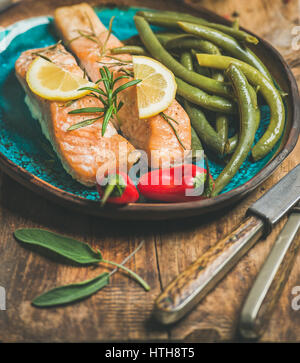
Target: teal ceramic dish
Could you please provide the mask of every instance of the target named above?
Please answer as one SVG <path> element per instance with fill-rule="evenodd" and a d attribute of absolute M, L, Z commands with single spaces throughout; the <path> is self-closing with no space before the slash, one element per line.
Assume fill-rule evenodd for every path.
<path fill-rule="evenodd" d="M 118 208 L 108 206 L 100 208 L 98 194 L 94 188 L 88 188 L 78 183 L 67 174 L 53 152 L 50 144 L 43 136 L 38 122 L 33 119 L 24 102 L 25 95 L 14 74 L 14 63 L 24 50 L 48 46 L 58 41 L 54 31 L 53 18 L 44 16 L 24 20 L 12 25 L 0 33 L 0 62 L 1 66 L 0 83 L 0 165 L 6 173 L 26 186 L 48 198 L 66 206 L 77 209 L 82 212 L 102 216 L 126 219 L 164 219 L 187 216 L 205 213 L 215 210 L 234 202 L 248 193 L 256 187 L 268 177 L 289 153 L 294 147 L 298 137 L 299 129 L 299 97 L 296 83 L 290 70 L 276 50 L 262 40 L 255 49 L 258 54 L 267 64 L 276 81 L 283 90 L 289 94 L 286 104 L 287 113 L 285 134 L 272 152 L 263 159 L 255 163 L 247 159 L 236 175 L 219 196 L 211 199 L 186 203 L 165 204 L 159 203 L 146 203 L 142 202 Z M 113 32 L 121 40 L 125 39 L 137 34 L 133 19 L 133 14 L 140 9 L 132 8 L 121 9 L 117 8 L 101 8 L 97 13 L 104 25 L 108 26 L 110 18 L 115 14 Z M 262 122 L 256 136 L 256 140 L 263 134 L 269 119 L 269 110 L 267 106 L 261 106 Z M 218 176 L 223 167 L 219 161 L 208 154 L 211 172 L 214 178 Z M 206 13 L 201 16 L 208 17 L 216 22 L 226 22 L 213 13 Z"/>

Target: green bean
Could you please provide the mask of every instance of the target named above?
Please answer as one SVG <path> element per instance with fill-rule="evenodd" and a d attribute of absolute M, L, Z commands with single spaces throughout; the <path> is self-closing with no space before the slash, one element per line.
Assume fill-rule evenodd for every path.
<path fill-rule="evenodd" d="M 222 114 L 217 114 L 216 121 L 216 130 L 219 136 L 224 144 L 224 151 L 223 155 L 225 152 L 225 147 L 228 141 L 229 123 L 228 117 L 226 115 Z M 224 81 L 224 75 L 218 71 L 214 70 L 214 72 L 212 76 L 213 78 L 219 81 Z"/>
<path fill-rule="evenodd" d="M 155 33 L 155 34 L 157 38 L 164 47 L 165 47 L 168 42 L 172 41 L 176 41 L 184 39 L 191 38 L 191 36 L 190 34 L 182 33 Z"/>
<path fill-rule="evenodd" d="M 231 114 L 236 112 L 236 108 L 234 102 L 226 99 L 219 96 L 209 95 L 203 91 L 197 88 L 190 85 L 179 78 L 175 77 L 177 85 L 177 94 L 181 96 L 186 100 L 194 104 L 201 106 L 206 109 L 210 110 L 224 113 Z"/>
<path fill-rule="evenodd" d="M 257 97 L 257 93 L 253 87 L 251 86 L 250 85 L 249 89 L 255 109 L 255 121 L 256 131 L 258 130 L 260 123 L 261 116 L 259 107 L 258 106 Z M 224 153 L 227 154 L 232 154 L 234 151 L 238 143 L 238 134 L 236 133 L 235 135 L 228 139 L 228 140 L 225 145 Z"/>
<path fill-rule="evenodd" d="M 236 173 L 247 157 L 251 149 L 254 139 L 256 130 L 255 123 L 255 109 L 249 88 L 249 84 L 245 76 L 239 68 L 231 63 L 226 72 L 232 83 L 238 103 L 240 116 L 240 135 L 237 147 L 229 162 L 215 181 L 215 188 L 212 195 L 215 196 L 227 185 Z"/>
<path fill-rule="evenodd" d="M 191 86 L 180 79 L 176 77 L 177 87 L 177 93 L 184 98 L 189 101 L 203 107 L 214 111 L 221 109 L 219 108 L 225 109 L 232 113 L 234 108 L 233 104 L 231 109 L 227 101 L 228 100 L 222 100 L 221 97 L 208 95 L 204 92 L 196 88 Z M 191 58 L 191 54 L 188 52 L 184 52 L 181 56 L 181 63 L 187 70 L 192 71 L 193 69 L 193 62 Z M 208 106 L 207 101 L 210 101 Z"/>
<path fill-rule="evenodd" d="M 187 51 L 186 51 L 182 53 L 180 59 L 181 64 L 190 71 L 193 71 L 193 58 L 191 53 Z"/>
<path fill-rule="evenodd" d="M 196 58 L 197 51 L 193 49 L 191 49 L 191 53 L 194 60 L 195 57 L 194 68 L 194 70 L 195 72 L 207 77 L 210 77 L 211 79 L 211 70 L 209 68 L 205 67 L 201 67 L 198 62 Z"/>
<path fill-rule="evenodd" d="M 236 148 L 238 143 L 238 134 L 235 134 L 235 135 L 229 138 L 225 144 L 224 153 L 225 154 L 232 154 Z M 258 107 L 255 111 L 255 119 L 256 131 L 259 127 L 261 116 L 260 110 Z"/>
<path fill-rule="evenodd" d="M 243 49 L 235 39 L 228 35 L 223 33 L 218 30 L 212 29 L 206 26 L 199 25 L 183 22 L 178 22 L 179 26 L 186 32 L 200 37 L 212 42 L 221 48 L 234 57 L 247 63 L 251 65 L 257 69 L 268 79 L 273 82 L 272 78 L 264 65 L 258 59 L 253 52 L 248 49 Z"/>
<path fill-rule="evenodd" d="M 224 149 L 224 145 L 216 132 L 207 120 L 203 112 L 198 108 L 197 108 L 186 101 L 184 101 L 184 107 L 191 121 L 191 125 L 195 130 L 201 140 L 211 149 L 215 151 L 222 156 Z"/>
<path fill-rule="evenodd" d="M 110 49 L 111 54 L 127 54 L 138 55 L 142 55 L 147 56 L 148 54 L 143 47 L 139 46 L 129 45 L 121 47 Z"/>
<path fill-rule="evenodd" d="M 201 142 L 196 132 L 192 126 L 191 128 L 191 144 L 193 155 L 194 156 L 196 157 L 195 152 L 199 150 L 203 150 L 203 147 Z"/>
<path fill-rule="evenodd" d="M 271 75 L 268 70 L 264 64 L 260 59 L 260 58 L 256 56 L 256 55 L 252 50 L 247 47 L 245 47 L 245 51 L 247 52 L 249 57 L 251 57 L 256 64 L 259 65 L 260 69 L 257 66 L 256 68 L 261 71 L 262 68 L 265 71 L 260 73 L 266 76 L 267 74 L 267 78 L 273 83 L 274 83 L 273 79 Z"/>
<path fill-rule="evenodd" d="M 225 83 L 219 82 L 191 71 L 189 71 L 183 66 L 173 57 L 165 50 L 155 35 L 147 22 L 143 17 L 135 16 L 134 18 L 140 37 L 146 48 L 153 57 L 165 65 L 169 69 L 177 76 L 197 87 L 209 92 L 220 95 L 230 97 L 231 95 L 231 89 Z"/>
<path fill-rule="evenodd" d="M 166 50 L 167 49 L 181 48 L 188 49 L 192 49 L 199 50 L 204 53 L 213 54 L 220 54 L 220 51 L 218 47 L 212 43 L 206 40 L 199 39 L 193 38 L 195 39 L 171 39 L 165 43 Z"/>
<path fill-rule="evenodd" d="M 260 159 L 267 155 L 272 149 L 280 138 L 283 132 L 285 123 L 285 111 L 283 102 L 280 94 L 273 84 L 267 79 L 256 69 L 243 62 L 230 57 L 220 56 L 216 55 L 198 54 L 197 57 L 200 65 L 220 69 L 225 69 L 232 63 L 239 66 L 248 79 L 251 84 L 259 87 L 259 90 L 262 94 L 270 108 L 271 117 L 269 125 L 265 133 L 257 143 L 252 150 L 252 157 L 255 161 Z"/>
<path fill-rule="evenodd" d="M 228 119 L 225 115 L 221 114 L 218 114 L 216 118 L 216 130 L 224 146 L 223 151 L 224 149 L 228 139 L 228 134 L 229 124 Z"/>
<path fill-rule="evenodd" d="M 240 24 L 239 25 L 240 21 L 240 18 L 238 17 L 236 17 L 233 22 L 232 24 L 232 28 L 236 30 L 239 30 Z"/>
<path fill-rule="evenodd" d="M 208 26 L 215 29 L 219 30 L 226 34 L 230 35 L 235 38 L 241 41 L 254 44 L 258 44 L 258 39 L 255 37 L 241 30 L 237 30 L 231 27 L 224 25 L 220 24 L 212 23 L 204 19 L 193 16 L 192 15 L 166 11 L 153 12 L 149 11 L 141 11 L 136 14 L 142 16 L 149 22 L 154 25 L 177 28 L 177 21 L 182 21 Z"/>

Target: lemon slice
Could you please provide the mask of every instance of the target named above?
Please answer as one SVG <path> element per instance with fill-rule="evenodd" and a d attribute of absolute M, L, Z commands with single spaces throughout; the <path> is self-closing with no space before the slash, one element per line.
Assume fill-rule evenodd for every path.
<path fill-rule="evenodd" d="M 26 78 L 28 85 L 33 92 L 43 98 L 50 100 L 65 101 L 79 98 L 84 96 L 91 91 L 78 91 L 79 88 L 86 87 L 95 87 L 95 84 L 83 78 L 76 76 L 56 65 L 38 56 L 31 64 L 27 73 Z"/>
<path fill-rule="evenodd" d="M 174 99 L 176 94 L 177 85 L 173 73 L 169 70 L 161 63 L 151 58 L 143 56 L 133 56 L 134 78 L 143 80 L 137 86 L 137 94 L 139 113 L 139 117 L 142 119 L 154 116 L 167 109 Z"/>

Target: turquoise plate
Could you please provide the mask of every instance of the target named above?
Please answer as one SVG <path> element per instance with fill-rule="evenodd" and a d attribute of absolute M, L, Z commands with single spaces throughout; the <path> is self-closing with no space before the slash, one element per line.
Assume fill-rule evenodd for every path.
<path fill-rule="evenodd" d="M 0 81 L 0 159 L 4 171 L 25 185 L 51 199 L 74 208 L 79 208 L 83 212 L 120 218 L 144 218 L 148 219 L 169 218 L 176 216 L 182 216 L 182 211 L 190 209 L 190 214 L 195 214 L 212 209 L 208 202 L 218 205 L 217 200 L 235 191 L 232 201 L 236 199 L 236 191 L 246 185 L 264 170 L 271 159 L 281 150 L 286 137 L 278 143 L 272 152 L 263 159 L 255 163 L 247 159 L 238 172 L 226 188 L 222 191 L 222 195 L 207 201 L 177 204 L 139 203 L 121 208 L 99 208 L 99 198 L 95 189 L 83 186 L 70 177 L 64 170 L 60 162 L 53 153 L 51 146 L 42 134 L 38 122 L 32 118 L 28 109 L 24 102 L 24 92 L 17 80 L 14 71 L 15 62 L 22 52 L 28 49 L 48 46 L 57 42 L 52 18 L 43 16 L 24 20 L 10 26 L 0 33 L 0 62 L 1 66 Z M 97 13 L 104 25 L 108 26 L 110 18 L 115 15 L 113 32 L 121 41 L 137 34 L 133 19 L 133 15 L 140 9 L 134 8 L 121 9 L 117 8 L 101 8 Z M 268 106 L 261 106 L 262 122 L 255 139 L 257 139 L 263 134 L 270 118 Z M 215 179 L 223 168 L 221 161 L 208 154 L 211 172 Z M 289 124 L 285 134 L 290 134 L 292 128 Z M 285 64 L 280 65 L 285 68 L 285 72 L 289 72 Z M 288 88 L 281 84 L 279 85 L 284 89 Z M 245 190 L 242 189 L 241 195 L 245 194 Z M 171 209 L 173 213 L 166 212 Z M 277 56 L 283 62 L 277 52 Z M 290 72 L 287 76 L 292 77 Z"/>

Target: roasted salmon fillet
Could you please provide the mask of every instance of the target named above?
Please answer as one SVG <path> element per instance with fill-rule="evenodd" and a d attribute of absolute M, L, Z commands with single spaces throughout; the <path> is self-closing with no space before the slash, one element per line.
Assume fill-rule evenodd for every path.
<path fill-rule="evenodd" d="M 134 86 L 127 89 L 119 94 L 119 98 L 124 104 L 118 114 L 121 122 L 120 127 L 122 134 L 137 148 L 143 150 L 147 153 L 149 163 L 153 167 L 158 167 L 169 166 L 181 162 L 184 154 L 184 150 L 191 150 L 191 129 L 189 117 L 179 103 L 175 99 L 164 113 L 177 121 L 174 125 L 178 138 L 172 128 L 164 118 L 160 115 L 146 119 L 139 119 L 138 113 L 137 96 L 137 88 Z M 105 65 L 111 70 L 115 70 L 115 76 L 122 74 L 122 68 L 132 67 L 130 55 L 119 55 L 112 58 L 109 56 L 110 50 L 123 45 L 114 35 L 109 33 L 96 14 L 90 5 L 83 3 L 80 4 L 56 9 L 54 17 L 56 27 L 64 42 L 76 56 L 92 81 L 96 82 L 100 77 L 99 69 Z M 119 83 L 128 82 L 120 79 Z M 184 147 L 179 143 L 178 137 Z"/>
<path fill-rule="evenodd" d="M 114 126 L 110 123 L 107 128 L 104 137 L 101 136 L 102 123 L 101 119 L 90 125 L 71 131 L 66 131 L 69 127 L 85 119 L 92 117 L 91 114 L 69 115 L 69 111 L 85 107 L 102 107 L 101 101 L 91 96 L 86 96 L 77 100 L 70 104 L 62 102 L 50 101 L 42 98 L 35 94 L 30 90 L 26 80 L 26 74 L 32 61 L 40 54 L 46 57 L 59 66 L 75 75 L 83 77 L 83 72 L 77 63 L 75 59 L 62 45 L 59 44 L 55 47 L 50 47 L 32 50 L 28 50 L 22 53 L 15 65 L 16 76 L 25 90 L 26 96 L 25 100 L 34 118 L 40 122 L 41 128 L 44 135 L 51 143 L 54 150 L 61 161 L 64 168 L 74 179 L 87 186 L 92 186 L 96 184 L 96 175 L 97 171 L 100 167 L 109 169 L 118 168 L 127 170 L 136 162 L 139 156 L 135 149 L 125 138 L 118 134 Z"/>

